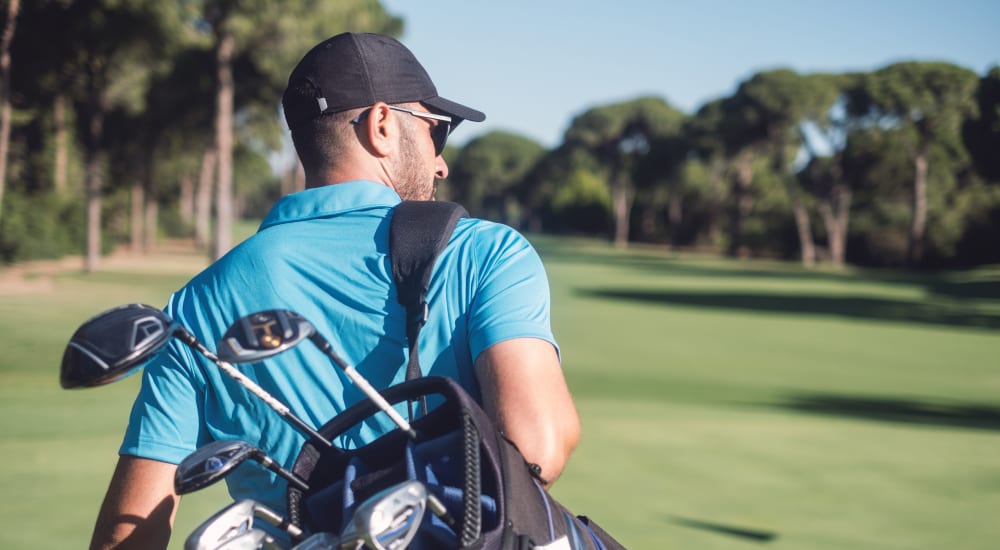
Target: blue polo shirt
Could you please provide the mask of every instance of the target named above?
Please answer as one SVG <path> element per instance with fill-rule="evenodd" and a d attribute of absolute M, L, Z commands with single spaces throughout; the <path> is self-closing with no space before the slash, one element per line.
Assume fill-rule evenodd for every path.
<path fill-rule="evenodd" d="M 165 310 L 210 349 L 238 318 L 265 309 L 289 309 L 302 315 L 378 389 L 404 381 L 407 354 L 404 309 L 397 301 L 388 254 L 390 209 L 401 201 L 393 190 L 376 182 L 356 181 L 306 190 L 285 197 L 272 208 L 257 232 L 172 295 Z M 476 219 L 462 219 L 434 268 L 429 291 L 430 315 L 420 337 L 420 362 L 425 374 L 454 378 L 474 396 L 479 394 L 473 367 L 476 357 L 489 346 L 508 339 L 530 337 L 555 342 L 549 326 L 549 287 L 541 260 L 523 236 L 507 226 Z M 282 465 L 290 468 L 305 438 L 273 411 L 202 356 L 176 340 L 147 365 L 120 452 L 176 464 L 201 445 L 217 439 L 243 439 L 260 448 Z M 365 396 L 311 343 L 305 342 L 289 351 L 260 362 L 236 366 L 311 426 L 318 427 Z M 243 464 L 226 479 L 233 499 L 252 498 L 282 512 L 285 508 L 285 482 L 257 465 Z M 383 414 L 334 442 L 348 448 L 363 445 L 394 426 Z"/>

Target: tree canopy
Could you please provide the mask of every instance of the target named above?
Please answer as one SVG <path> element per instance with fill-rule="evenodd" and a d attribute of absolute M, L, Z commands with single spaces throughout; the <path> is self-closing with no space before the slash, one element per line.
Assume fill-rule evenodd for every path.
<path fill-rule="evenodd" d="M 595 105 L 572 115 L 561 143 L 549 149 L 513 131 L 494 131 L 445 150 L 451 173 L 438 196 L 463 203 L 473 214 L 527 230 L 598 235 L 622 247 L 636 240 L 745 256 L 796 258 L 805 263 L 930 266 L 975 265 L 1000 259 L 1000 67 L 980 75 L 953 64 L 917 60 L 895 63 L 866 72 L 803 74 L 783 67 L 752 73 L 731 92 L 684 114 L 661 96 L 649 95 Z M 260 216 L 280 194 L 296 190 L 302 181 L 300 169 L 288 160 L 288 134 L 280 118 L 279 99 L 289 70 L 310 46 L 345 29 L 400 35 L 404 23 L 375 0 L 188 0 L 173 3 L 148 0 L 38 0 L 8 3 L 0 21 L 9 60 L 0 137 L 4 184 L 0 186 L 0 256 L 5 262 L 84 251 L 93 270 L 101 253 L 128 241 L 139 252 L 163 235 L 191 238 L 215 257 L 232 245 L 227 231 L 234 216 Z"/>

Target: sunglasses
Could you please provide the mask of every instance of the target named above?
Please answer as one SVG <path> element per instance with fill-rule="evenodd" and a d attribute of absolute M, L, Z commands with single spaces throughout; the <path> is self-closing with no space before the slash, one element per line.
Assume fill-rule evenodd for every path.
<path fill-rule="evenodd" d="M 436 156 L 440 156 L 444 150 L 448 136 L 453 128 L 451 117 L 428 112 L 420 111 L 389 105 L 389 109 L 396 111 L 407 113 L 413 116 L 420 118 L 437 121 L 437 124 L 430 124 L 430 133 L 434 146 Z M 370 112 L 372 108 L 369 108 L 350 121 L 354 124 L 359 124 Z"/>

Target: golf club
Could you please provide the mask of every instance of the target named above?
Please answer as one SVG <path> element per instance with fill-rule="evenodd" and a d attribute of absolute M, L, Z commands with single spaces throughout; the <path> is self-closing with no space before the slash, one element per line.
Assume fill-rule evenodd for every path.
<path fill-rule="evenodd" d="M 303 491 L 308 491 L 308 484 L 299 477 L 284 468 L 261 450 L 246 441 L 238 440 L 220 440 L 204 445 L 189 455 L 179 464 L 175 474 L 175 491 L 181 495 L 200 490 L 224 478 L 240 464 L 249 459 L 276 473 L 290 484 Z"/>
<path fill-rule="evenodd" d="M 170 337 L 175 337 L 214 363 L 225 373 L 265 403 L 284 419 L 304 434 L 329 447 L 331 443 L 290 411 L 288 407 L 279 401 L 229 363 L 221 360 L 196 339 L 192 334 L 157 308 L 142 304 L 128 304 L 104 312 L 85 322 L 72 336 L 64 354 L 61 366 L 60 380 L 63 388 L 91 387 L 111 383 L 131 375 L 168 343 Z"/>
<path fill-rule="evenodd" d="M 295 312 L 284 310 L 268 310 L 252 314 L 240 319 L 229 328 L 218 344 L 219 355 L 223 360 L 235 363 L 254 362 L 273 356 L 299 344 L 303 340 L 308 339 L 320 349 L 356 385 L 398 426 L 412 438 L 416 439 L 416 434 L 410 425 L 355 368 L 334 352 L 329 341 L 319 334 L 311 323 Z"/>
<path fill-rule="evenodd" d="M 251 500 L 240 500 L 229 505 L 213 515 L 188 536 L 184 546 L 185 550 L 234 550 L 251 549 L 256 550 L 264 547 L 278 548 L 274 538 L 265 531 L 254 526 L 255 519 L 260 518 L 274 525 L 275 518 L 280 521 L 285 521 L 275 513 L 262 505 Z M 295 538 L 301 537 L 301 531 L 296 528 L 297 535 L 289 532 Z"/>
<path fill-rule="evenodd" d="M 132 374 L 139 369 L 146 360 L 162 348 L 172 336 L 175 329 L 174 323 L 155 308 L 142 304 L 128 304 L 105 311 L 84 322 L 72 336 L 65 350 L 61 364 L 60 379 L 61 386 L 66 389 L 93 387 L 115 382 Z"/>
<path fill-rule="evenodd" d="M 342 539 L 336 534 L 328 532 L 319 532 L 310 536 L 300 543 L 294 546 L 291 550 L 339 550 Z"/>
<path fill-rule="evenodd" d="M 419 481 L 413 480 L 397 484 L 375 494 L 360 504 L 352 517 L 351 522 L 342 534 L 341 549 L 358 547 L 360 543 L 374 550 L 394 550 L 406 547 L 413 539 L 419 530 L 426 509 L 428 493 L 426 487 Z"/>

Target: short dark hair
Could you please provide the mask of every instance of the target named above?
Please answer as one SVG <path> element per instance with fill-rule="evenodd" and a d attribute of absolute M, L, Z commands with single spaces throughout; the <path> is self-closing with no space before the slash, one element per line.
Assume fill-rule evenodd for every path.
<path fill-rule="evenodd" d="M 338 162 L 344 155 L 348 139 L 355 139 L 356 128 L 349 122 L 355 115 L 352 110 L 335 113 L 329 113 L 303 122 L 292 128 L 291 135 L 294 146 L 307 174 L 321 173 Z M 314 93 L 308 83 L 303 83 L 295 92 L 306 96 Z"/>

